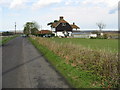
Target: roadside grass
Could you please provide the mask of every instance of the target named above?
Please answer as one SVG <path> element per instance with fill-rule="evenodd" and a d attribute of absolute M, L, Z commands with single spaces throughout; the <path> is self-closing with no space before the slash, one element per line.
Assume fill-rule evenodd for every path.
<path fill-rule="evenodd" d="M 70 43 L 78 45 L 81 45 L 85 47 L 90 48 L 94 50 L 104 50 L 108 52 L 110 51 L 114 52 L 118 52 L 118 39 L 88 39 L 74 38 L 51 38 L 49 39 L 58 43 Z"/>
<path fill-rule="evenodd" d="M 50 63 L 63 75 L 72 87 L 77 88 L 99 88 L 103 87 L 100 81 L 101 81 L 101 77 L 90 72 L 85 70 L 80 69 L 82 68 L 76 67 L 78 68 L 71 66 L 72 65 L 66 63 L 64 58 L 61 57 L 57 55 L 52 51 L 46 47 L 39 43 L 39 42 L 32 38 L 29 38 L 29 39 L 36 48 L 42 53 L 43 53 L 43 54 Z"/>
<path fill-rule="evenodd" d="M 37 37 L 32 36 L 31 38 L 36 41 L 39 47 L 47 48 L 46 53 L 50 50 L 51 52 L 59 57 L 61 57 L 62 62 L 69 65 L 73 67 L 75 71 L 76 72 L 72 72 L 72 76 L 70 73 L 68 76 L 70 75 L 71 78 L 78 80 L 79 80 L 80 77 L 76 75 L 73 77 L 72 77 L 73 73 L 77 72 L 76 70 L 78 70 L 78 72 L 83 71 L 91 74 L 90 76 L 97 76 L 97 81 L 95 78 L 91 78 L 94 82 L 94 80 L 99 82 L 100 79 L 100 84 L 98 86 L 102 87 L 111 88 L 119 87 L 119 66 L 118 53 L 108 52 L 104 50 L 95 50 L 84 47 L 80 45 L 76 45 L 71 43 L 56 43 L 56 42 L 51 40 L 47 38 L 43 38 Z M 92 83 L 93 86 L 97 86 L 96 83 Z M 67 66 L 63 67 L 66 69 Z M 89 79 L 89 77 L 85 77 L 88 79 Z M 49 54 L 48 59 L 50 56 Z M 55 59 L 55 56 L 54 58 L 51 59 Z M 58 63 L 59 62 L 55 63 L 58 64 Z M 83 77 L 82 80 L 84 80 Z M 79 86 L 79 85 L 80 84 L 76 85 Z M 87 83 L 86 80 L 85 82 Z M 82 86 L 84 86 L 83 84 Z"/>
<path fill-rule="evenodd" d="M 14 38 L 15 38 L 19 35 L 12 35 L 14 36 L 10 36 L 2 37 L 0 41 L 0 45 L 3 45 Z"/>

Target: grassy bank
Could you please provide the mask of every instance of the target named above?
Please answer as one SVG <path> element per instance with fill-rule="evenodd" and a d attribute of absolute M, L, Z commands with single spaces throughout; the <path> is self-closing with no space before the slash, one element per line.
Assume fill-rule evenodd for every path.
<path fill-rule="evenodd" d="M 60 72 L 69 82 L 71 85 L 77 88 L 79 87 L 79 88 L 104 87 L 108 88 L 113 87 L 117 87 L 118 85 L 118 80 L 119 76 L 118 69 L 118 58 L 117 53 L 111 53 L 109 52 L 107 53 L 103 51 L 97 51 L 89 49 L 79 45 L 75 45 L 70 43 L 56 43 L 55 41 L 51 41 L 51 40 L 47 38 L 31 37 L 30 39 L 37 49 L 38 48 L 45 56 Z"/>
<path fill-rule="evenodd" d="M 100 82 L 100 78 L 99 78 L 95 75 L 92 74 L 92 73 L 84 71 L 79 68 L 76 68 L 70 65 L 71 64 L 66 64 L 65 60 L 57 55 L 53 52 L 44 46 L 40 44 L 37 44 L 39 43 L 35 40 L 31 38 L 28 39 L 32 42 L 32 43 L 39 51 L 43 53 L 43 54 L 56 69 L 64 76 L 72 87 L 79 88 L 86 88 L 99 87 L 97 88 L 101 87 L 99 80 Z"/>
<path fill-rule="evenodd" d="M 0 45 L 3 45 L 14 38 L 15 38 L 19 35 L 12 35 L 14 36 L 8 36 L 2 37 L 1 36 Z"/>

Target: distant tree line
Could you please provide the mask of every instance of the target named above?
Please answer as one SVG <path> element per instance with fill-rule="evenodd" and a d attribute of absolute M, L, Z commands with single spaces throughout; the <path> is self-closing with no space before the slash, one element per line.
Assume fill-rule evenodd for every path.
<path fill-rule="evenodd" d="M 23 32 L 26 36 L 33 35 L 43 37 L 53 37 L 55 35 L 51 32 L 52 33 L 47 33 L 41 34 L 43 33 L 38 33 L 39 29 L 40 26 L 39 26 L 37 22 L 33 21 L 35 22 L 26 22 L 25 26 L 24 24 L 24 28 Z"/>
<path fill-rule="evenodd" d="M 2 36 L 7 36 L 14 35 L 14 33 L 13 32 L 5 31 L 7 32 L 2 32 Z"/>

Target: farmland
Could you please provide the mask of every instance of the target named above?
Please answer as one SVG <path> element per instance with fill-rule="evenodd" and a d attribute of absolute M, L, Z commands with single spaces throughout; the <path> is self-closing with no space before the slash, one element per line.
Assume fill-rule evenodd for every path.
<path fill-rule="evenodd" d="M 73 38 L 51 38 L 51 40 L 56 42 L 59 43 L 71 43 L 77 45 L 82 45 L 84 47 L 90 48 L 96 50 L 102 50 L 114 52 L 118 52 L 118 40 L 116 39 L 87 39 Z"/>
<path fill-rule="evenodd" d="M 78 39 L 72 38 L 74 39 L 66 38 L 45 38 L 35 37 L 31 37 L 31 39 L 30 39 L 35 46 L 35 47 L 39 49 L 44 55 L 60 72 L 69 82 L 73 87 L 85 88 L 86 86 L 87 88 L 94 87 L 101 87 L 105 88 L 118 87 L 119 70 L 118 67 L 119 67 L 118 62 L 119 64 L 118 57 L 118 53 L 117 44 L 118 44 L 117 40 L 112 40 L 94 39 Z"/>

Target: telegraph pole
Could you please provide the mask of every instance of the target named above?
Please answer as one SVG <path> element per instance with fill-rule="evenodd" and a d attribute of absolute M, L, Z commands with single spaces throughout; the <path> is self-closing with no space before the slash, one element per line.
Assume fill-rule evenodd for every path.
<path fill-rule="evenodd" d="M 16 33 L 16 21 L 15 23 L 15 35 Z"/>

